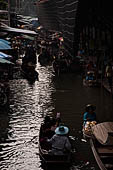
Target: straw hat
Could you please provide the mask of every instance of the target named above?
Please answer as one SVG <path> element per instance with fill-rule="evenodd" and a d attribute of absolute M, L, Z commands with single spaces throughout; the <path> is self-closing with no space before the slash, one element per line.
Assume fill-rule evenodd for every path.
<path fill-rule="evenodd" d="M 56 128 L 55 133 L 58 135 L 64 135 L 68 133 L 69 132 L 69 128 L 65 126 L 60 126 Z"/>
<path fill-rule="evenodd" d="M 94 112 L 96 110 L 96 106 L 95 106 L 92 104 L 87 104 L 85 109 L 87 110 L 85 111 L 89 111 L 89 109 L 92 109 Z"/>

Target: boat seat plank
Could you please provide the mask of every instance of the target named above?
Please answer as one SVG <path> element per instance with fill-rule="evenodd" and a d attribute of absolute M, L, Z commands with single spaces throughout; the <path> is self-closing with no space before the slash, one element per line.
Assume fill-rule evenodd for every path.
<path fill-rule="evenodd" d="M 97 150 L 100 155 L 113 155 L 113 147 L 101 147 L 97 148 Z"/>
<path fill-rule="evenodd" d="M 113 170 L 113 165 L 111 164 L 105 164 L 105 167 L 109 170 Z"/>
<path fill-rule="evenodd" d="M 113 157 L 108 157 L 110 156 L 102 157 L 101 155 L 101 159 L 104 164 L 112 164 L 113 163 Z M 113 166 L 113 165 L 112 165 L 112 166 Z"/>

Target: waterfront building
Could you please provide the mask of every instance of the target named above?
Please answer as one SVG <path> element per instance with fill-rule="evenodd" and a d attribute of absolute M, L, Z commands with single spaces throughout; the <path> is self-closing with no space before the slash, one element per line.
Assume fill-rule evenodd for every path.
<path fill-rule="evenodd" d="M 111 0 L 107 1 L 101 0 L 39 0 L 37 4 L 37 11 L 40 23 L 47 29 L 57 30 L 62 32 L 63 34 L 65 50 L 67 51 L 70 56 L 74 56 L 77 55 L 78 50 L 82 49 L 88 53 L 91 51 L 102 51 L 100 52 L 103 56 L 106 51 L 110 53 L 107 55 L 111 55 L 113 54 L 112 50 L 113 38 L 113 17 Z"/>

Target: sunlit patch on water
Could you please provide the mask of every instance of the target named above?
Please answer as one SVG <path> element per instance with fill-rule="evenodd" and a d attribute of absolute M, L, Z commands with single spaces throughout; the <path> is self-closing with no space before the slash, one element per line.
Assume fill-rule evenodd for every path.
<path fill-rule="evenodd" d="M 38 170 L 42 169 L 40 160 L 39 156 L 38 139 L 39 131 L 41 122 L 43 121 L 43 117 L 47 114 L 51 114 L 54 108 L 52 100 L 52 92 L 55 92 L 54 87 L 52 84 L 52 72 L 51 67 L 46 68 L 38 66 L 39 77 L 39 81 L 37 81 L 33 84 L 30 84 L 27 80 L 20 77 L 20 72 L 15 74 L 15 79 L 11 80 L 10 83 L 11 94 L 10 95 L 10 111 L 8 114 L 9 119 L 7 129 L 7 134 L 3 136 L 3 139 L 0 144 L 0 169 L 3 170 L 7 169 L 8 170 Z M 18 77 L 19 74 L 19 79 Z"/>

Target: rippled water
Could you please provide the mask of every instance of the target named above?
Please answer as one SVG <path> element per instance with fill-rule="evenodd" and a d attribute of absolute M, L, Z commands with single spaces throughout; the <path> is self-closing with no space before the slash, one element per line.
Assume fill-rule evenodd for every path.
<path fill-rule="evenodd" d="M 92 102 L 97 106 L 97 116 L 99 120 L 103 121 L 107 120 L 111 120 L 112 112 L 112 101 L 108 94 L 105 90 L 98 88 L 89 88 L 83 87 L 81 75 L 69 74 L 71 75 L 61 75 L 59 78 L 54 76 L 51 66 L 43 67 L 42 68 L 38 62 L 37 66 L 37 70 L 39 73 L 39 81 L 37 81 L 33 84 L 29 84 L 29 82 L 21 77 L 15 79 L 10 81 L 10 87 L 11 91 L 10 98 L 10 109 L 8 113 L 1 113 L 0 117 L 1 125 L 1 129 L 0 134 L 1 138 L 0 145 L 0 170 L 42 170 L 41 163 L 39 156 L 38 145 L 38 137 L 39 133 L 40 125 L 43 120 L 43 117 L 47 114 L 54 115 L 60 111 L 62 120 L 66 124 L 70 127 L 70 136 L 72 137 L 78 153 L 77 160 L 76 159 L 77 164 L 73 166 L 69 169 L 74 170 L 86 169 L 91 170 L 98 170 L 97 166 L 94 159 L 88 143 L 84 142 L 82 139 L 81 129 L 82 125 L 82 113 L 84 109 L 85 104 Z M 109 111 L 109 114 L 105 114 Z"/>
<path fill-rule="evenodd" d="M 28 84 L 30 83 L 26 80 L 21 78 L 10 81 L 10 87 L 11 91 L 10 98 L 10 112 L 4 116 L 9 118 L 6 128 L 7 132 L 7 139 L 5 134 L 5 136 L 4 137 L 5 131 L 4 129 L 4 133 L 2 136 L 2 141 L 4 141 L 0 143 L 0 169 L 17 170 L 30 170 L 41 169 L 40 166 L 40 160 L 38 154 L 38 137 L 40 125 L 43 120 L 44 115 L 49 114 L 47 113 L 52 114 L 53 106 L 52 97 L 51 93 L 55 91 L 55 90 L 51 83 L 52 72 L 51 67 L 43 68 L 45 67 L 41 67 L 38 64 L 37 68 L 39 72 L 39 81 L 37 81 L 33 84 Z"/>

